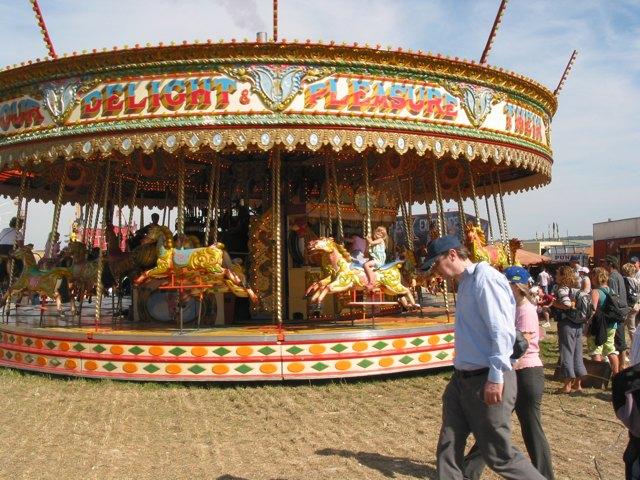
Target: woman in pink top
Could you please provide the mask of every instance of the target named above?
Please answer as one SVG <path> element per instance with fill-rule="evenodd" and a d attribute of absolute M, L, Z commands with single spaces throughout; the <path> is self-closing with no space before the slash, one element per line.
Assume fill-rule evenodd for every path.
<path fill-rule="evenodd" d="M 536 303 L 534 298 L 529 289 L 530 276 L 527 270 L 518 266 L 514 266 L 506 268 L 504 272 L 510 283 L 516 302 L 516 329 L 521 331 L 530 344 L 525 354 L 513 364 L 516 371 L 518 390 L 515 409 L 521 427 L 524 443 L 533 464 L 540 473 L 548 479 L 554 478 L 549 446 L 542 427 L 541 418 L 541 405 L 544 386 L 544 367 L 539 355 L 539 344 L 540 334 Z"/>

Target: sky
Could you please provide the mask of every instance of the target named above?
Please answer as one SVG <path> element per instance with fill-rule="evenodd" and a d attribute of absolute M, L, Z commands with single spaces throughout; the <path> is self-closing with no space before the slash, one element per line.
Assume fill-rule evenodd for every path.
<path fill-rule="evenodd" d="M 640 0 L 512 0 L 508 5 L 488 62 L 533 78 L 554 90 L 574 48 L 580 53 L 559 98 L 559 107 L 552 124 L 553 176 L 549 186 L 504 198 L 510 236 L 526 239 L 548 232 L 550 223 L 557 222 L 562 235 L 591 235 L 593 223 L 638 216 L 640 143 Z M 279 38 L 390 45 L 479 60 L 500 2 L 496 0 L 279 0 Z M 271 31 L 271 0 L 54 0 L 39 0 L 57 54 L 105 47 L 188 40 L 255 38 L 256 31 Z M 0 0 L 0 67 L 47 55 L 28 0 Z M 42 247 L 50 227 L 53 205 L 30 205 L 26 240 Z M 0 225 L 4 226 L 11 216 L 12 202 L 0 201 Z M 73 208 L 64 208 L 60 225 L 63 236 L 73 217 Z"/>

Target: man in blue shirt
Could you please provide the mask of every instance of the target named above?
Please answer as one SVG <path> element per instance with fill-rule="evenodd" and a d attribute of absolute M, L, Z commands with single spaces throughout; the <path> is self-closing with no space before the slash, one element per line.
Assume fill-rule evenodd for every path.
<path fill-rule="evenodd" d="M 439 480 L 463 480 L 464 450 L 468 436 L 472 432 L 487 465 L 504 478 L 518 480 L 545 480 L 524 455 L 511 445 L 511 414 L 514 408 L 517 390 L 515 373 L 512 368 L 510 359 L 515 339 L 515 301 L 510 287 L 505 277 L 485 262 L 475 264 L 470 260 L 468 252 L 455 236 L 444 236 L 431 242 L 428 247 L 428 256 L 422 268 L 426 270 L 433 269 L 444 278 L 457 280 L 459 284 L 455 317 L 455 345 L 454 374 L 443 395 L 443 419 L 437 451 L 437 467 Z"/>

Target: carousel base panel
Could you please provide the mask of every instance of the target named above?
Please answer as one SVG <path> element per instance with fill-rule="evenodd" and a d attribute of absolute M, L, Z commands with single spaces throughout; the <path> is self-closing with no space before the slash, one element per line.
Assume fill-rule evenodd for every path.
<path fill-rule="evenodd" d="M 238 323 L 221 327 L 186 328 L 182 331 L 168 323 L 135 323 L 116 319 L 102 320 L 99 326 L 95 325 L 92 307 L 83 311 L 82 322 L 56 317 L 52 306 L 41 320 L 38 306 L 20 308 L 17 314 L 11 313 L 0 326 L 0 366 L 60 375 L 145 381 L 270 381 L 356 377 L 438 368 L 452 365 L 454 354 L 454 327 L 452 314 L 449 318 L 441 307 L 425 307 L 423 317 L 405 314 L 377 316 L 374 327 L 370 319 L 342 322 L 312 323 L 305 321 L 284 325 L 281 329 L 273 325 Z M 104 308 L 105 317 L 112 310 Z"/>

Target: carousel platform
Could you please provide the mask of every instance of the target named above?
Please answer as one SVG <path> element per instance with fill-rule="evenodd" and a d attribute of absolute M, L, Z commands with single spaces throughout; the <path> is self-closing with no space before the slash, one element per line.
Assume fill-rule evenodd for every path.
<path fill-rule="evenodd" d="M 251 322 L 240 322 L 223 326 L 202 325 L 199 329 L 188 323 L 182 331 L 171 323 L 149 323 L 110 320 L 111 307 L 107 303 L 103 310 L 105 319 L 96 328 L 93 306 L 85 307 L 81 323 L 56 316 L 53 305 L 46 306 L 42 320 L 39 306 L 20 307 L 18 314 L 12 313 L 0 326 L 0 366 L 59 375 L 145 381 L 271 381 L 369 376 L 450 366 L 453 360 L 454 334 L 453 316 L 448 317 L 442 307 L 423 307 L 423 316 L 384 313 L 376 316 L 374 323 L 371 318 L 343 321 L 302 321 L 286 324 L 281 327 Z"/>

